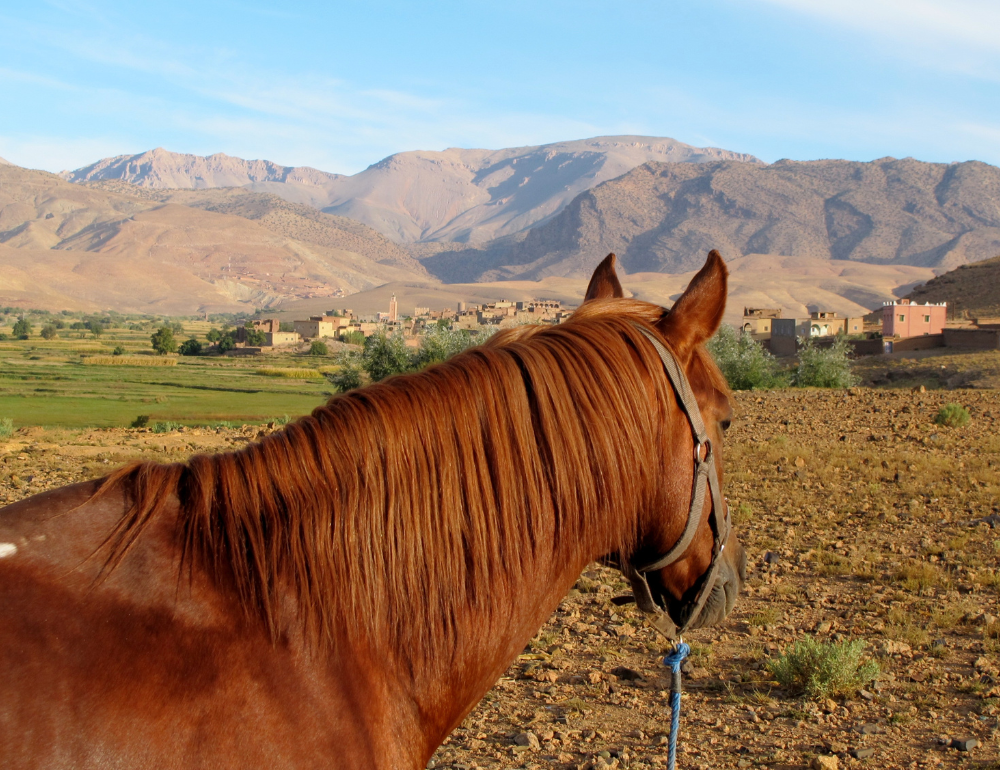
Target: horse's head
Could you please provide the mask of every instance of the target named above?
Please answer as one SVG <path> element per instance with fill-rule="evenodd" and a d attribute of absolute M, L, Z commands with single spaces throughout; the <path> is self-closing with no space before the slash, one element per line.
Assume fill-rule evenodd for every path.
<path fill-rule="evenodd" d="M 733 416 L 726 382 L 703 345 L 719 328 L 725 308 L 728 271 L 718 252 L 712 250 L 705 265 L 669 311 L 664 311 L 650 328 L 641 326 L 643 343 L 655 350 L 662 364 L 652 376 L 668 378 L 671 385 L 659 391 L 673 394 L 672 402 L 664 406 L 659 490 L 639 525 L 638 542 L 630 554 L 613 554 L 608 560 L 618 565 L 631 584 L 638 606 L 652 617 L 654 624 L 668 635 L 718 623 L 732 610 L 745 575 L 746 555 L 730 526 L 728 505 L 721 493 L 723 434 Z M 614 270 L 614 255 L 609 255 L 594 272 L 585 300 L 622 298 L 624 294 Z"/>

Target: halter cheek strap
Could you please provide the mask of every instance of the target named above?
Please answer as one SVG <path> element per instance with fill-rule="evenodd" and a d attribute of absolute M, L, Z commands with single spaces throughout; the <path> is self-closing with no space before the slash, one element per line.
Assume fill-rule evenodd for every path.
<path fill-rule="evenodd" d="M 713 588 L 730 527 L 728 506 L 721 494 L 711 441 L 707 433 L 698 405 L 686 376 L 673 355 L 654 334 L 644 327 L 636 326 L 652 344 L 657 352 L 674 390 L 679 404 L 691 427 L 694 444 L 694 466 L 691 501 L 684 530 L 677 542 L 665 553 L 652 562 L 641 566 L 625 561 L 621 568 L 624 576 L 630 581 L 638 608 L 648 614 L 655 627 L 671 639 L 684 632 L 699 616 Z M 645 573 L 662 569 L 680 559 L 691 545 L 698 529 L 705 503 L 706 492 L 711 496 L 712 508 L 709 519 L 714 535 L 712 559 L 709 567 L 699 580 L 699 589 L 692 603 L 681 608 L 682 617 L 672 618 L 666 608 L 658 605 L 653 596 Z"/>

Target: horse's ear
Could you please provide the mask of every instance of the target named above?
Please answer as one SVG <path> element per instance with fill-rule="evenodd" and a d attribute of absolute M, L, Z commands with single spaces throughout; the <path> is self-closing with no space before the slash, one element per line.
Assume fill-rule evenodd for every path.
<path fill-rule="evenodd" d="M 616 275 L 615 266 L 616 258 L 614 253 L 610 253 L 598 266 L 595 270 L 588 286 L 584 301 L 596 299 L 622 298 L 624 295 L 622 287 Z"/>
<path fill-rule="evenodd" d="M 658 325 L 660 332 L 667 338 L 678 355 L 686 357 L 695 346 L 708 340 L 713 336 L 721 324 L 726 305 L 728 270 L 718 251 L 713 249 L 709 254 L 705 264 L 692 280 L 685 291 Z"/>

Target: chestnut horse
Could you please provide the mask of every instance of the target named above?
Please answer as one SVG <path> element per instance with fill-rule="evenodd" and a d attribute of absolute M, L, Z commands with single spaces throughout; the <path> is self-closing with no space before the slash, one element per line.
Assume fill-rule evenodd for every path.
<path fill-rule="evenodd" d="M 645 574 L 648 597 L 674 618 L 707 586 L 712 597 L 691 627 L 720 621 L 732 608 L 741 580 L 743 552 L 733 536 L 724 551 L 711 515 L 724 505 L 716 494 L 692 506 L 693 431 L 651 337 L 667 348 L 687 378 L 714 449 L 712 473 L 721 472 L 721 432 L 731 413 L 724 381 L 701 344 L 719 327 L 725 305 L 727 270 L 715 251 L 671 310 L 623 297 L 611 254 L 595 271 L 583 305 L 562 326 L 517 328 L 437 365 L 334 397 L 307 417 L 237 452 L 195 456 L 182 465 L 134 464 L 101 479 L 30 497 L 0 511 L 0 762 L 5 768 L 362 768 L 418 770 L 519 654 L 590 561 L 605 556 L 629 565 L 651 563 L 689 532 L 695 534 L 679 559 Z"/>

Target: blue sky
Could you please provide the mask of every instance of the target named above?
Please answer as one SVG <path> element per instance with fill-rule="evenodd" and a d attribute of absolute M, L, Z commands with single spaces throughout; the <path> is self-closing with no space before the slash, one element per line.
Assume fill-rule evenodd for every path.
<path fill-rule="evenodd" d="M 704 0 L 686 2 L 498 0 L 421 3 L 382 1 L 281 4 L 255 0 L 137 3 L 110 0 L 0 1 L 0 156 L 21 165 L 55 171 L 78 167 L 103 157 L 161 147 L 180 152 L 229 154 L 352 174 L 396 151 L 456 146 L 497 148 L 622 133 L 662 136 L 754 154 L 766 160 L 832 158 L 869 160 L 889 155 L 945 162 L 976 159 L 1000 165 L 1000 4 L 995 0 Z"/>

